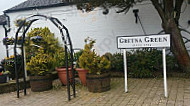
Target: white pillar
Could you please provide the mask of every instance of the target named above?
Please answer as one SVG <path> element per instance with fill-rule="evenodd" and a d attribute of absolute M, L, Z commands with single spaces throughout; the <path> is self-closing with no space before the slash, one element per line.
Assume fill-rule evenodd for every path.
<path fill-rule="evenodd" d="M 126 49 L 123 50 L 123 56 L 124 64 L 124 68 L 125 82 L 125 92 L 128 92 L 128 90 L 127 86 L 128 88 L 127 83 L 127 62 Z"/>
<path fill-rule="evenodd" d="M 164 47 L 162 51 L 163 57 L 163 67 L 164 81 L 164 89 L 165 97 L 168 97 L 167 86 L 167 81 L 166 68 L 166 52 L 164 51 L 166 51 Z"/>

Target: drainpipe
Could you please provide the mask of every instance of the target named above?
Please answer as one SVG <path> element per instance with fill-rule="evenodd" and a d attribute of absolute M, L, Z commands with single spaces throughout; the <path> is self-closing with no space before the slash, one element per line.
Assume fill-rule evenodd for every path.
<path fill-rule="evenodd" d="M 10 27 L 10 18 L 6 13 L 4 10 L 4 16 L 5 16 L 7 21 L 8 29 L 7 31 L 10 32 L 11 28 Z"/>
<path fill-rule="evenodd" d="M 3 27 L 5 31 L 5 37 L 7 37 L 8 33 L 7 35 L 8 31 L 7 29 L 4 24 Z M 4 45 L 6 46 L 6 54 L 8 58 L 9 56 L 8 45 Z"/>
<path fill-rule="evenodd" d="M 10 18 L 4 11 L 4 15 L 6 18 L 6 24 L 3 25 L 3 27 L 5 31 L 5 37 L 9 36 L 8 35 L 8 32 L 10 32 Z M 8 58 L 9 56 L 8 45 L 4 45 L 6 46 L 6 54 Z M 7 29 L 5 25 L 9 26 L 8 27 Z"/>

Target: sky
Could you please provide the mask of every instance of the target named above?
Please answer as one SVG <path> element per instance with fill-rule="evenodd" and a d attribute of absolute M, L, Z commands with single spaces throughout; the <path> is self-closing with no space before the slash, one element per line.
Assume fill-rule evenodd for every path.
<path fill-rule="evenodd" d="M 2 15 L 4 10 L 8 9 L 17 5 L 27 0 L 0 0 L 0 15 Z"/>

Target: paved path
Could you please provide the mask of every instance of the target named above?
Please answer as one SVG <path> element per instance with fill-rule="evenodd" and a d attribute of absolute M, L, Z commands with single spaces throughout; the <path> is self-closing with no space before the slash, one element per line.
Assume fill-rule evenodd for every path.
<path fill-rule="evenodd" d="M 190 79 L 176 78 L 168 78 L 168 88 L 169 96 L 168 98 L 164 98 L 163 86 L 163 80 L 161 79 L 133 79 L 129 78 L 128 82 L 129 86 L 129 91 L 128 93 L 124 93 L 124 79 L 122 78 L 113 78 L 111 81 L 111 90 L 107 92 L 101 93 L 90 93 L 85 87 L 78 84 L 76 88 L 77 88 L 76 98 L 72 98 L 72 100 L 68 102 L 67 99 L 67 93 L 66 88 L 65 86 L 61 86 L 59 81 L 58 80 L 54 81 L 54 87 L 52 90 L 38 93 L 31 92 L 29 88 L 27 91 L 28 95 L 24 97 L 22 92 L 21 97 L 20 99 L 16 98 L 16 92 L 9 93 L 3 94 L 0 95 L 0 106 L 84 106 L 82 105 L 89 106 L 190 106 Z"/>

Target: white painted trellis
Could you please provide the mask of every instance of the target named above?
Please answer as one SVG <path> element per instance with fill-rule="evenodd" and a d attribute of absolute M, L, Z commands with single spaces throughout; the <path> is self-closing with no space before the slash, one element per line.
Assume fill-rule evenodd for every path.
<path fill-rule="evenodd" d="M 165 97 L 168 97 L 167 87 L 167 83 L 166 66 L 166 48 L 169 47 L 170 47 L 170 36 L 169 34 L 166 34 L 162 35 L 154 35 L 138 36 L 118 36 L 117 39 L 117 45 L 118 49 L 123 49 L 124 66 L 125 82 L 125 92 L 128 92 L 127 75 L 127 60 L 126 49 L 139 48 L 162 48 L 163 67 L 164 81 L 164 91 Z"/>

